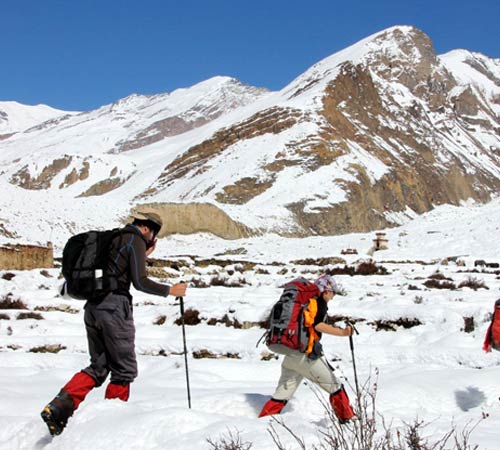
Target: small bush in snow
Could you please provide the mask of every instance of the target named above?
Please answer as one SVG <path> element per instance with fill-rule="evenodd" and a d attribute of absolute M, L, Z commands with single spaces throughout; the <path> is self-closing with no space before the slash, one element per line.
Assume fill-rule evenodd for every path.
<path fill-rule="evenodd" d="M 227 314 L 226 314 L 221 318 L 222 319 L 212 318 L 207 321 L 207 325 L 213 326 L 218 324 L 221 323 L 226 325 L 226 327 L 232 327 L 236 329 L 240 329 L 242 328 L 242 324 L 236 319 L 231 320 Z"/>
<path fill-rule="evenodd" d="M 167 316 L 165 315 L 160 315 L 153 321 L 153 325 L 162 325 L 166 322 Z"/>
<path fill-rule="evenodd" d="M 474 321 L 474 317 L 463 317 L 464 322 L 464 326 L 463 331 L 466 333 L 470 333 L 474 331 L 475 327 Z"/>
<path fill-rule="evenodd" d="M 44 319 L 42 315 L 40 313 L 32 312 L 22 312 L 17 315 L 16 319 L 19 320 L 31 319 L 38 320 L 42 320 Z"/>
<path fill-rule="evenodd" d="M 223 277 L 216 276 L 211 279 L 210 284 L 212 286 L 236 287 L 242 287 L 246 285 L 247 283 L 245 279 L 240 277 L 240 278 L 227 279 Z"/>
<path fill-rule="evenodd" d="M 252 443 L 248 442 L 243 442 L 240 435 L 240 431 L 233 431 L 229 430 L 225 435 L 221 435 L 218 439 L 207 438 L 206 440 L 210 446 L 211 450 L 250 450 L 252 447 Z"/>
<path fill-rule="evenodd" d="M 12 293 L 9 293 L 2 298 L 0 298 L 0 309 L 28 309 L 25 303 L 20 299 L 19 298 L 15 299 L 14 298 Z"/>
<path fill-rule="evenodd" d="M 463 430 L 459 430 L 452 424 L 450 430 L 440 437 L 424 438 L 421 431 L 429 424 L 417 419 L 410 423 L 405 423 L 401 426 L 395 427 L 390 419 L 388 420 L 377 411 L 376 406 L 377 384 L 369 380 L 360 389 L 360 394 L 359 398 L 354 397 L 353 402 L 358 420 L 356 424 L 341 425 L 327 400 L 317 390 L 313 389 L 326 414 L 325 426 L 318 434 L 318 443 L 307 444 L 295 429 L 285 423 L 283 417 L 277 416 L 272 416 L 268 430 L 278 450 L 286 450 L 292 448 L 282 442 L 282 433 L 292 438 L 296 444 L 295 448 L 302 450 L 475 450 L 479 447 L 470 443 L 472 433 L 477 425 L 488 416 L 484 415 L 474 426 L 467 425 Z"/>
<path fill-rule="evenodd" d="M 422 323 L 419 319 L 415 318 L 401 318 L 397 320 L 377 320 L 367 323 L 375 326 L 375 331 L 397 331 L 397 327 L 402 327 L 408 329 L 417 326 L 422 325 Z"/>
<path fill-rule="evenodd" d="M 202 359 L 206 358 L 211 359 L 227 358 L 234 359 L 241 359 L 240 355 L 236 353 L 229 353 L 229 352 L 222 354 L 217 354 L 212 352 L 207 349 L 199 349 L 201 350 L 193 351 L 192 355 L 194 359 Z"/>
<path fill-rule="evenodd" d="M 385 275 L 389 273 L 387 269 L 385 267 L 376 265 L 373 261 L 369 261 L 367 262 L 363 262 L 357 266 L 356 271 L 356 275 Z"/>
<path fill-rule="evenodd" d="M 0 320 L 10 320 L 10 319 L 9 315 L 2 313 L 0 313 Z"/>
<path fill-rule="evenodd" d="M 198 325 L 201 321 L 200 317 L 199 316 L 200 312 L 197 310 L 189 308 L 189 309 L 185 310 L 184 317 L 184 321 L 185 325 Z M 173 322 L 177 325 L 182 325 L 182 318 L 180 317 Z"/>
<path fill-rule="evenodd" d="M 453 281 L 452 279 L 445 276 L 445 275 L 438 271 L 436 271 L 428 277 L 429 279 L 438 280 L 442 280 Z"/>
<path fill-rule="evenodd" d="M 423 297 L 421 296 L 415 296 L 414 301 L 415 304 L 422 304 L 423 302 Z"/>
<path fill-rule="evenodd" d="M 455 290 L 456 288 L 455 284 L 449 281 L 441 281 L 433 279 L 428 279 L 423 285 L 429 288 L 440 289 L 446 289 Z"/>
<path fill-rule="evenodd" d="M 467 287 L 474 290 L 481 289 L 479 288 L 489 289 L 487 285 L 484 282 L 484 281 L 474 277 L 468 277 L 467 279 L 460 283 L 458 287 L 460 288 L 465 287 Z"/>
<path fill-rule="evenodd" d="M 62 350 L 66 349 L 66 347 L 62 345 L 58 344 L 51 344 L 47 345 L 36 347 L 30 349 L 29 352 L 34 353 L 57 353 Z"/>
<path fill-rule="evenodd" d="M 15 274 L 10 272 L 7 272 L 2 275 L 2 279 L 9 281 L 13 279 L 16 275 Z"/>
<path fill-rule="evenodd" d="M 189 281 L 189 285 L 196 288 L 207 288 L 211 286 L 201 278 L 193 278 Z"/>

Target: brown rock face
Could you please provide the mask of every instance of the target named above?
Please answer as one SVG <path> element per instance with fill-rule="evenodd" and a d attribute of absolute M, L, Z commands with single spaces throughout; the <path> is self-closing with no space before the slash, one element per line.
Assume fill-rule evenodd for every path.
<path fill-rule="evenodd" d="M 233 220 L 224 212 L 213 204 L 192 203 L 188 204 L 164 203 L 151 203 L 136 206 L 133 211 L 152 212 L 159 214 L 163 222 L 163 226 L 159 237 L 176 233 L 185 234 L 190 234 L 198 232 L 207 232 L 226 239 L 236 239 L 249 236 L 252 234 L 250 230 L 242 224 Z"/>
<path fill-rule="evenodd" d="M 421 214 L 440 204 L 455 204 L 469 198 L 484 202 L 490 199 L 491 193 L 500 191 L 500 180 L 478 164 L 472 173 L 467 162 L 445 149 L 443 140 L 453 140 L 453 133 L 446 129 L 437 130 L 422 107 L 417 102 L 403 110 L 389 94 L 382 98 L 379 87 L 371 75 L 371 71 L 390 80 L 397 79 L 434 110 L 440 112 L 450 120 L 459 121 L 461 129 L 474 131 L 474 124 L 493 130 L 490 122 L 476 119 L 479 112 L 495 117 L 485 104 L 469 87 L 448 100 L 448 91 L 457 85 L 447 71 L 440 70 L 430 41 L 422 32 L 417 32 L 412 45 L 401 45 L 403 50 L 419 49 L 422 58 L 412 67 L 394 67 L 394 60 L 380 55 L 375 66 L 353 66 L 350 62 L 343 65 L 338 76 L 325 90 L 323 115 L 330 126 L 321 136 L 327 141 L 334 142 L 339 151 L 348 146 L 347 141 L 355 142 L 390 168 L 390 172 L 375 182 L 371 182 L 364 169 L 356 165 L 351 166 L 351 172 L 357 176 L 357 182 L 344 183 L 349 192 L 348 201 L 327 208 L 317 209 L 315 213 L 305 212 L 305 203 L 296 203 L 289 206 L 305 236 L 311 233 L 325 235 L 368 231 L 393 225 L 383 215 L 389 211 L 404 211 L 407 206 Z M 471 155 L 486 154 L 494 160 L 494 153 L 469 136 L 477 145 L 471 151 Z M 448 162 L 438 164 L 437 152 L 447 153 Z M 393 143 L 392 148 L 380 145 L 380 138 L 386 143 Z M 401 153 L 400 148 L 409 149 Z"/>
<path fill-rule="evenodd" d="M 27 166 L 23 168 L 13 175 L 10 182 L 19 186 L 25 189 L 36 190 L 46 189 L 50 187 L 52 179 L 63 170 L 69 166 L 72 160 L 72 156 L 67 156 L 55 160 L 48 166 L 44 167 L 40 174 L 36 177 L 31 176 Z"/>
<path fill-rule="evenodd" d="M 166 167 L 156 186 L 148 194 L 165 187 L 178 178 L 186 176 L 190 173 L 202 173 L 206 164 L 215 156 L 219 154 L 238 141 L 255 137 L 268 133 L 277 134 L 286 129 L 296 124 L 301 115 L 300 111 L 289 108 L 283 108 L 275 107 L 258 113 L 246 120 L 237 124 L 230 128 L 219 131 L 210 139 L 203 142 L 189 149 L 183 154 Z"/>

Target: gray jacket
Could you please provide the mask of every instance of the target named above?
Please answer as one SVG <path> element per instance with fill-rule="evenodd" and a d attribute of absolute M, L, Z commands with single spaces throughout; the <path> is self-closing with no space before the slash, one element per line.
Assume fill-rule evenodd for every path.
<path fill-rule="evenodd" d="M 131 299 L 130 290 L 131 283 L 137 290 L 154 295 L 165 296 L 169 294 L 170 286 L 158 283 L 148 278 L 146 272 L 146 253 L 147 243 L 141 232 L 135 225 L 129 224 L 124 228 L 122 233 L 113 239 L 108 262 L 107 274 L 117 277 L 118 289 L 114 292 L 126 295 Z"/>

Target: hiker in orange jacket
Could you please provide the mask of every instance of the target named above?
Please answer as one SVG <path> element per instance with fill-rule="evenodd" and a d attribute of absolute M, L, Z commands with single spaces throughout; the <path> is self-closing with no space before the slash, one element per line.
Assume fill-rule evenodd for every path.
<path fill-rule="evenodd" d="M 315 282 L 317 289 L 317 295 L 309 301 L 309 305 L 305 314 L 305 321 L 311 320 L 311 326 L 309 342 L 309 348 L 304 352 L 277 344 L 269 344 L 269 349 L 285 355 L 281 368 L 281 375 L 276 389 L 271 399 L 266 402 L 259 415 L 261 417 L 280 413 L 286 404 L 291 398 L 304 378 L 308 379 L 330 394 L 329 399 L 333 410 L 341 423 L 345 423 L 356 418 L 346 393 L 342 385 L 335 375 L 332 369 L 322 356 L 322 350 L 320 340 L 323 333 L 338 336 L 350 336 L 354 333 L 352 327 L 339 328 L 326 323 L 327 311 L 327 305 L 340 290 L 338 285 L 330 275 L 322 275 Z"/>

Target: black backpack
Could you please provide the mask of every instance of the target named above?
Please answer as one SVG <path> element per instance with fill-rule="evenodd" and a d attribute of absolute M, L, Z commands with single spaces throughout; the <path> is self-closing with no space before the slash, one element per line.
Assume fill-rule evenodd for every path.
<path fill-rule="evenodd" d="M 101 298 L 107 293 L 118 289 L 117 276 L 110 276 L 107 270 L 112 241 L 116 236 L 124 234 L 122 229 L 114 229 L 105 231 L 90 231 L 73 236 L 68 240 L 63 250 L 62 269 L 62 273 L 66 282 L 65 287 L 66 292 L 71 298 L 82 300 L 95 300 Z"/>

